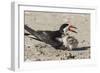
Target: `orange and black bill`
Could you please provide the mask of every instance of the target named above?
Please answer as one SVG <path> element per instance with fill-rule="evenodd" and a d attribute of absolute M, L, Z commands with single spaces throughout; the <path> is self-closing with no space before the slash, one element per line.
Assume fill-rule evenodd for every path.
<path fill-rule="evenodd" d="M 77 27 L 70 25 L 68 29 L 68 30 L 72 32 L 77 33 L 74 29 L 77 29 Z"/>

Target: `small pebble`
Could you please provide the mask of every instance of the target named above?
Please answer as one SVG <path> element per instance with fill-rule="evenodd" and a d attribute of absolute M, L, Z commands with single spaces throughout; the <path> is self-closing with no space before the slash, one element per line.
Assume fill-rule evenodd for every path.
<path fill-rule="evenodd" d="M 26 46 L 29 48 L 30 48 L 30 46 Z"/>
<path fill-rule="evenodd" d="M 60 56 L 61 55 L 57 54 L 56 57 Z"/>
<path fill-rule="evenodd" d="M 67 59 L 74 59 L 76 57 L 70 53 L 69 52 L 69 56 L 67 56 Z"/>
<path fill-rule="evenodd" d="M 34 61 L 41 61 L 41 59 L 37 59 Z"/>
<path fill-rule="evenodd" d="M 84 43 L 86 41 L 84 40 L 80 43 Z"/>
<path fill-rule="evenodd" d="M 66 59 L 61 57 L 61 58 L 59 59 L 64 60 Z"/>

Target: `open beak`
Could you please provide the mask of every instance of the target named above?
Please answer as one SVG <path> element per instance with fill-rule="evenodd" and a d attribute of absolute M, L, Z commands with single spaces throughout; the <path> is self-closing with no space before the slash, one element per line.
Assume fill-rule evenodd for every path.
<path fill-rule="evenodd" d="M 77 27 L 70 25 L 68 29 L 68 30 L 72 32 L 77 33 L 74 29 L 77 29 Z"/>

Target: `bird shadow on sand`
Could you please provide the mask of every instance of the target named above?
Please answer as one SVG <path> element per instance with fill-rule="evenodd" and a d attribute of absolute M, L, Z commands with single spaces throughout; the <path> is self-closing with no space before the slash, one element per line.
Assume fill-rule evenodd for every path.
<path fill-rule="evenodd" d="M 87 46 L 83 47 L 75 48 L 71 51 L 77 51 L 88 50 L 86 49 L 90 48 L 90 46 Z"/>

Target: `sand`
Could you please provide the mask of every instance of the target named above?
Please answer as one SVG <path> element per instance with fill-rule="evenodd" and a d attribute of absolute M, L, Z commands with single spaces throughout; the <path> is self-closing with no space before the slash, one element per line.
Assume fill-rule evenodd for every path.
<path fill-rule="evenodd" d="M 69 32 L 70 35 L 73 36 L 78 39 L 79 42 L 78 47 L 83 47 L 90 46 L 90 15 L 88 14 L 82 14 L 76 13 L 78 14 L 72 13 L 61 13 L 45 12 L 37 12 L 25 11 L 25 25 L 29 26 L 30 27 L 35 30 L 49 30 L 53 31 L 54 30 L 58 30 L 61 25 L 62 24 L 67 22 L 77 27 L 78 28 L 77 31 L 78 33 L 77 34 Z M 70 51 L 66 50 L 62 50 L 60 49 L 58 50 L 54 48 L 50 45 L 43 42 L 38 41 L 32 38 L 35 36 L 30 35 L 28 36 L 24 36 L 25 43 L 24 46 L 24 60 L 27 61 L 39 61 L 56 60 L 61 60 L 78 59 L 89 59 L 90 57 L 90 53 L 91 49 L 89 47 L 87 48 L 81 48 L 74 50 Z M 25 29 L 25 33 L 27 32 Z"/>

